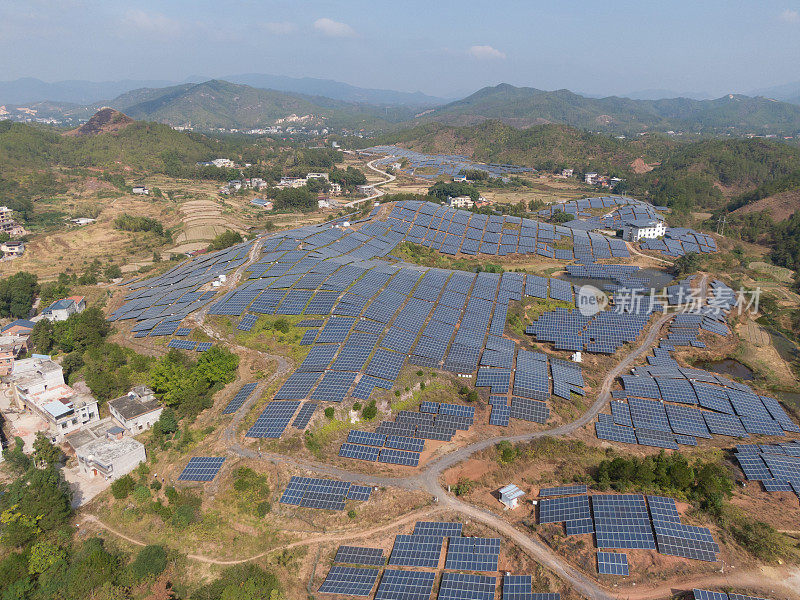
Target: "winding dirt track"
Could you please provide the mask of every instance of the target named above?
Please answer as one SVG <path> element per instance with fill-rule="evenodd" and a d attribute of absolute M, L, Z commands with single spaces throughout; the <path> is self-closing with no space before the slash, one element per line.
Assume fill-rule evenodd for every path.
<path fill-rule="evenodd" d="M 262 553 L 241 559 L 223 560 L 192 554 L 187 558 L 208 564 L 233 565 L 253 561 L 279 550 L 292 547 L 365 538 L 435 513 L 450 510 L 481 522 L 512 540 L 541 564 L 552 571 L 584 597 L 594 600 L 610 600 L 623 597 L 644 600 L 659 598 L 672 593 L 668 586 L 619 589 L 616 593 L 609 592 L 592 579 L 576 569 L 546 545 L 516 529 L 499 515 L 459 500 L 445 491 L 440 482 L 442 473 L 473 455 L 502 441 L 524 442 L 547 436 L 565 436 L 589 424 L 609 401 L 611 387 L 616 378 L 628 370 L 634 362 L 655 344 L 663 327 L 674 315 L 664 314 L 655 321 L 640 344 L 622 359 L 604 378 L 597 398 L 588 410 L 574 421 L 551 429 L 513 436 L 496 436 L 479 441 L 449 453 L 431 462 L 415 474 L 403 478 L 364 474 L 313 461 L 299 460 L 287 455 L 250 450 L 240 445 L 236 433 L 239 425 L 260 394 L 255 394 L 240 408 L 222 434 L 222 438 L 228 445 L 228 452 L 236 456 L 296 467 L 321 475 L 336 477 L 342 480 L 383 487 L 392 486 L 406 489 L 427 491 L 437 500 L 435 505 L 402 516 L 390 523 L 358 532 L 336 532 L 309 537 L 272 548 Z M 236 344 L 204 322 L 206 309 L 193 315 L 193 320 L 212 338 L 241 351 L 253 352 Z M 276 361 L 276 372 L 259 386 L 266 386 L 288 374 L 293 362 L 282 356 L 260 353 L 264 359 Z M 261 244 L 256 240 L 250 250 L 249 259 L 230 276 L 222 289 L 233 289 L 250 264 L 258 259 Z M 93 515 L 84 514 L 82 518 L 137 546 L 145 546 L 144 542 L 131 538 L 112 528 Z M 717 585 L 734 583 L 729 577 L 710 575 L 692 579 L 692 585 Z M 735 579 L 740 585 L 747 581 L 765 583 L 764 574 L 758 571 L 737 573 Z M 769 579 L 772 587 L 784 587 L 790 592 L 795 590 L 776 579 Z M 700 286 L 705 287 L 705 275 Z"/>

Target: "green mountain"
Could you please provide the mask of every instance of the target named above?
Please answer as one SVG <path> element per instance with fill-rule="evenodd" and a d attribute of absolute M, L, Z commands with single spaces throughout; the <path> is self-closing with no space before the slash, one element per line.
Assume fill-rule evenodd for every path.
<path fill-rule="evenodd" d="M 436 121 L 448 124 L 469 125 L 488 119 L 499 119 L 510 125 L 524 127 L 546 123 L 559 123 L 585 129 L 618 133 L 633 133 L 669 130 L 704 133 L 783 133 L 794 134 L 800 130 L 800 106 L 759 97 L 732 95 L 713 100 L 694 100 L 686 98 L 655 100 L 636 100 L 617 97 L 587 98 L 567 90 L 547 91 L 501 84 L 494 87 L 484 88 L 464 99 L 419 114 L 415 121 L 424 122 Z"/>
<path fill-rule="evenodd" d="M 400 107 L 383 107 L 339 101 L 327 98 L 260 89 L 219 80 L 213 80 L 198 84 L 185 84 L 164 88 L 145 88 L 128 92 L 110 101 L 109 105 L 137 119 L 156 121 L 175 126 L 191 126 L 196 129 L 206 130 L 219 128 L 232 129 L 264 128 L 273 125 L 293 115 L 299 118 L 298 125 L 355 128 L 386 126 L 389 121 L 409 118 L 412 113 L 411 109 Z"/>
<path fill-rule="evenodd" d="M 559 171 L 563 168 L 572 168 L 579 172 L 589 171 L 627 173 L 633 160 L 641 159 L 646 163 L 658 162 L 680 143 L 669 136 L 650 134 L 622 140 L 609 134 L 592 132 L 560 124 L 545 124 L 519 129 L 498 120 L 488 120 L 476 125 L 457 127 L 434 122 L 396 131 L 365 141 L 365 145 L 386 144 L 398 144 L 424 153 L 465 154 L 478 161 L 519 164 L 547 171 Z"/>

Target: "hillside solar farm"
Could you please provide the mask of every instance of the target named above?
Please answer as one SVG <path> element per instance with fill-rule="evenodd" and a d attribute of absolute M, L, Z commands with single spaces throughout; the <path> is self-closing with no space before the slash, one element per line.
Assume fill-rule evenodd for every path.
<path fill-rule="evenodd" d="M 108 316 L 137 339 L 165 338 L 168 347 L 198 353 L 225 342 L 225 337 L 203 342 L 186 339 L 194 329 L 228 323 L 233 336 L 253 336 L 263 318 L 289 318 L 302 354 L 277 380 L 239 385 L 219 416 L 234 415 L 249 455 L 281 461 L 280 441 L 313 435 L 323 416 L 354 406 L 330 455 L 296 464 L 311 475 L 318 459 L 335 464 L 338 478 L 293 475 L 281 491 L 280 504 L 292 511 L 339 512 L 374 501 L 376 486 L 430 487 L 426 472 L 440 478 L 453 463 L 441 464 L 461 448 L 488 448 L 481 440 L 535 439 L 554 427 L 566 427 L 564 408 L 590 400 L 598 408 L 590 425 L 595 444 L 624 453 L 628 447 L 674 451 L 750 437 L 767 443 L 736 446 L 736 458 L 747 479 L 761 481 L 765 491 L 793 492 L 800 501 L 799 427 L 779 401 L 725 375 L 686 365 L 676 354 L 730 342 L 742 297 L 722 280 L 691 274 L 660 290 L 653 287 L 631 251 L 674 259 L 689 254 L 718 252 L 714 237 L 685 228 L 667 228 L 665 236 L 633 245 L 608 233 L 662 217 L 664 209 L 623 196 L 605 196 L 561 203 L 558 209 L 575 217 L 561 224 L 549 223 L 557 209 L 553 205 L 529 218 L 472 212 L 409 199 L 376 206 L 367 213 L 269 234 L 177 264 L 157 277 L 124 282 L 125 301 Z M 321 596 L 427 600 L 435 586 L 441 599 L 479 598 L 558 600 L 561 593 L 537 589 L 536 578 L 511 566 L 500 537 L 462 536 L 463 522 L 417 522 L 413 532 L 397 535 L 390 549 L 341 545 L 323 579 L 312 588 Z M 596 551 L 581 568 L 600 581 L 622 580 L 646 568 L 648 552 L 671 557 L 673 569 L 721 562 L 731 550 L 720 545 L 718 529 L 688 523 L 675 498 L 645 490 L 616 493 L 590 491 L 585 483 L 566 481 L 556 487 L 542 487 L 530 511 L 537 524 L 564 527 L 559 537 L 585 539 Z M 592 311 L 582 310 L 583 286 L 563 278 L 517 270 L 471 272 L 406 263 L 394 252 L 402 243 L 428 248 L 442 255 L 492 261 L 523 256 L 561 262 L 568 277 L 598 281 L 606 303 Z M 382 407 L 377 420 L 353 418 L 359 408 L 394 391 L 398 399 L 407 374 L 422 369 L 461 381 L 478 392 L 478 402 L 431 399 Z M 379 146 L 370 152 L 408 159 L 408 171 L 430 166 L 446 175 L 477 166 L 459 156 L 427 156 Z M 178 479 L 200 482 L 216 478 L 225 458 L 194 456 Z M 520 307 L 541 307 L 515 332 L 509 332 L 509 319 Z M 608 370 L 637 346 L 645 363 L 627 363 L 611 376 Z M 436 498 L 457 516 L 462 503 L 436 491 Z M 515 172 L 509 165 L 483 165 L 494 176 Z M 491 528 L 501 516 L 478 519 Z M 515 486 L 516 491 L 511 509 L 526 493 Z"/>

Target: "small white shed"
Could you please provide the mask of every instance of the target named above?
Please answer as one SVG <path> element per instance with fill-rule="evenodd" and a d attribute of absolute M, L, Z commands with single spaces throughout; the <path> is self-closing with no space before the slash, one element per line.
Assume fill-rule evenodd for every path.
<path fill-rule="evenodd" d="M 519 498 L 526 494 L 514 484 L 509 484 L 499 490 L 500 496 L 500 501 L 509 509 L 515 509 L 519 504 Z"/>

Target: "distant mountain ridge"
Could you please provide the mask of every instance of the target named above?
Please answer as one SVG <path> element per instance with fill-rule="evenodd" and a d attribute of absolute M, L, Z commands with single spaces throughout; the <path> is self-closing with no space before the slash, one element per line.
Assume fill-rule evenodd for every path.
<path fill-rule="evenodd" d="M 800 106 L 760 97 L 751 97 L 733 94 L 712 100 L 695 100 L 684 98 L 653 100 L 636 100 L 622 97 L 588 98 L 566 90 L 545 91 L 537 89 L 502 84 L 492 87 L 486 87 L 463 99 L 432 109 L 419 117 L 418 122 L 434 121 L 455 125 L 470 125 L 489 119 L 498 119 L 517 128 L 547 123 L 559 123 L 595 131 L 630 133 L 649 131 L 682 130 L 715 133 L 733 132 L 742 133 L 800 132 Z"/>
<path fill-rule="evenodd" d="M 97 82 L 82 80 L 47 82 L 29 77 L 8 81 L 0 81 L 0 104 L 21 105 L 45 101 L 86 105 L 95 104 L 141 88 L 161 88 L 193 83 L 200 83 L 214 79 L 210 77 L 201 78 L 193 77 L 182 82 L 163 80 L 126 80 Z M 324 97 L 348 102 L 408 106 L 431 106 L 445 103 L 450 100 L 427 95 L 420 92 L 404 92 L 392 90 L 364 88 L 333 80 L 306 77 L 300 78 L 265 74 L 247 73 L 216 78 L 257 88 Z"/>

